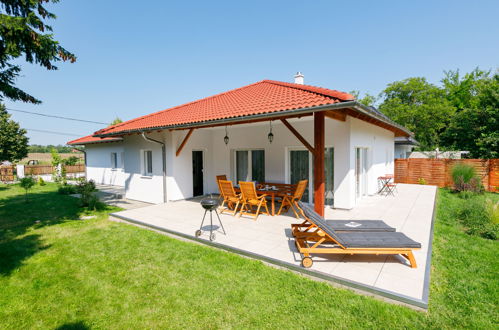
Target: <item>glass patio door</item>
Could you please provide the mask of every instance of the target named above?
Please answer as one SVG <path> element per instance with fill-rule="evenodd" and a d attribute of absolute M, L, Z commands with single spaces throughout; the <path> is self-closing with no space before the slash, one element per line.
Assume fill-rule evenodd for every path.
<path fill-rule="evenodd" d="M 333 206 L 334 200 L 334 148 L 329 147 L 325 149 L 325 205 Z"/>
<path fill-rule="evenodd" d="M 308 150 L 290 150 L 290 184 L 295 184 L 302 180 L 306 179 L 309 180 L 309 187 L 311 182 L 310 171 L 310 158 Z M 310 200 L 309 188 L 308 185 L 306 189 L 302 199 L 305 202 L 309 202 Z"/>
<path fill-rule="evenodd" d="M 367 195 L 367 148 L 355 148 L 355 182 L 356 198 L 360 198 L 363 196 Z"/>

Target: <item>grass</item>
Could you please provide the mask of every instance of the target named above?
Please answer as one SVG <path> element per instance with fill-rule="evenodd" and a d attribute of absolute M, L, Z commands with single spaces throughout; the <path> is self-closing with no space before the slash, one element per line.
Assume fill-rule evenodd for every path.
<path fill-rule="evenodd" d="M 27 205 L 24 201 L 23 191 L 17 186 L 0 186 L 0 328 L 59 328 L 63 329 L 110 328 L 306 328 L 493 328 L 498 324 L 497 242 L 464 234 L 459 224 L 449 217 L 456 197 L 447 191 L 440 190 L 438 215 L 435 227 L 432 278 L 429 312 L 425 313 L 394 305 L 302 277 L 294 273 L 269 267 L 260 262 L 211 248 L 177 240 L 140 228 L 106 220 L 111 208 L 98 212 L 92 212 L 79 208 L 76 198 L 56 194 L 56 185 L 35 186 Z M 78 220 L 83 213 L 97 215 L 93 220 Z"/>

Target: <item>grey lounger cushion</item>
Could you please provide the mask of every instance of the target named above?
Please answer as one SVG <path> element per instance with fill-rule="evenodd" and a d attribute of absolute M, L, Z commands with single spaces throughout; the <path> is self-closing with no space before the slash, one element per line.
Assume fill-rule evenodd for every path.
<path fill-rule="evenodd" d="M 343 246 L 347 248 L 419 248 L 421 247 L 420 243 L 414 241 L 402 233 L 396 232 L 361 232 L 339 233 L 335 232 L 333 228 L 327 224 L 327 222 L 309 206 L 302 203 L 303 202 L 297 202 L 305 214 L 313 222 L 322 230 Z"/>
<path fill-rule="evenodd" d="M 411 239 L 401 232 L 347 232 L 343 233 L 338 233 L 343 241 L 343 245 L 348 248 L 421 248 L 421 244 Z"/>
<path fill-rule="evenodd" d="M 388 225 L 382 220 L 326 220 L 326 223 L 330 226 L 336 231 L 362 232 L 370 231 L 383 232 L 395 232 L 396 230 L 395 228 Z"/>

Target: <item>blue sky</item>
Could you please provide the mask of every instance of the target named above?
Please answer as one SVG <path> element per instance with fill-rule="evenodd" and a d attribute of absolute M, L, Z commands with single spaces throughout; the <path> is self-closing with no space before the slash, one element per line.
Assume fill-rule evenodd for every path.
<path fill-rule="evenodd" d="M 305 76 L 305 83 L 345 91 L 358 90 L 377 95 L 388 83 L 414 76 L 425 76 L 430 82 L 438 83 L 446 70 L 459 69 L 466 73 L 478 66 L 483 69 L 499 68 L 499 1 L 237 1 L 81 1 L 63 0 L 49 8 L 59 17 L 52 23 L 56 38 L 65 47 L 76 54 L 79 60 L 73 64 L 60 63 L 58 71 L 47 71 L 33 65 L 23 65 L 23 76 L 18 81 L 18 85 L 43 101 L 43 105 L 31 105 L 20 102 L 5 102 L 8 108 L 19 109 L 109 123 L 117 116 L 125 120 L 265 79 L 292 81 L 295 71 L 302 71 Z M 12 115 L 23 127 L 86 135 L 98 129 L 100 125 L 73 122 L 17 113 Z M 28 135 L 32 144 L 63 144 L 74 137 L 32 132 Z"/>

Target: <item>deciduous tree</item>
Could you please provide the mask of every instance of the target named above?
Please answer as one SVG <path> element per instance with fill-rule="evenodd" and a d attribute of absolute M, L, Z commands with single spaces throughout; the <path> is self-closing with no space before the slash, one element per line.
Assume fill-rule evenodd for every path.
<path fill-rule="evenodd" d="M 15 162 L 27 156 L 28 152 L 28 137 L 26 137 L 26 130 L 21 128 L 18 123 L 10 119 L 11 115 L 6 110 L 4 105 L 0 103 L 0 161 L 6 161 Z"/>

